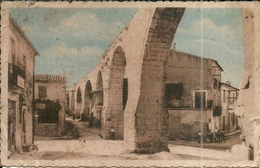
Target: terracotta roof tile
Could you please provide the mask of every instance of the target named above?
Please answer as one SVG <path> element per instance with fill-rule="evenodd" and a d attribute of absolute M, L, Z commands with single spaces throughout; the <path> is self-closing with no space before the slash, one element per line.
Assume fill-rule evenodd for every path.
<path fill-rule="evenodd" d="M 54 75 L 42 74 L 38 74 L 34 76 L 34 81 L 37 82 L 47 82 L 45 83 L 54 82 L 66 82 L 66 78 L 64 76 L 60 75 Z"/>

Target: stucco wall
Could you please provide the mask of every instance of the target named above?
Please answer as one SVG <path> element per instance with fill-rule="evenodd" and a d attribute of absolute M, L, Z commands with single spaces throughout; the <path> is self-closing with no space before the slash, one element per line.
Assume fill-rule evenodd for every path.
<path fill-rule="evenodd" d="M 65 98 L 66 100 L 65 91 L 65 83 L 61 82 L 56 82 L 47 83 L 39 82 L 35 82 L 35 99 L 38 99 L 39 97 L 38 92 L 39 94 L 39 90 L 38 87 L 41 86 L 46 86 L 47 88 L 47 97 L 42 99 L 58 100 L 61 106 L 61 110 L 59 112 L 59 120 L 57 124 L 46 124 L 36 123 L 35 126 L 35 135 L 42 136 L 52 136 L 50 135 L 57 136 L 61 136 L 64 130 L 65 114 Z M 58 129 L 53 129 L 56 128 Z"/>
<path fill-rule="evenodd" d="M 198 134 L 199 130 L 203 130 L 205 134 L 208 129 L 207 128 L 207 124 L 212 117 L 212 110 L 205 110 L 202 112 L 198 109 L 180 109 L 176 110 L 168 110 L 169 116 L 169 139 L 172 140 L 182 139 L 185 140 L 193 140 L 198 138 Z"/>
<path fill-rule="evenodd" d="M 214 89 L 213 86 L 214 82 L 213 77 L 213 62 L 208 59 L 203 59 L 203 63 L 200 57 L 180 52 L 174 50 L 170 50 L 168 59 L 167 70 L 167 83 L 177 83 L 181 82 L 183 84 L 184 90 L 180 105 L 181 107 L 190 108 L 194 107 L 194 90 L 206 90 L 207 92 L 206 96 L 207 100 L 214 100 L 214 105 L 220 105 L 220 91 L 218 88 Z M 215 93 L 215 98 L 213 97 Z"/>
<path fill-rule="evenodd" d="M 34 86 L 33 87 L 34 64 L 34 58 L 37 53 L 36 52 L 29 43 L 24 35 L 14 21 L 13 22 L 11 18 L 9 21 L 9 35 L 6 40 L 8 45 L 7 50 L 8 48 L 8 63 L 13 63 L 22 70 L 25 74 L 24 82 L 24 86 L 22 89 L 22 93 L 20 99 L 16 102 L 18 105 L 16 120 L 16 144 L 18 148 L 23 144 L 33 144 L 33 111 L 32 107 L 33 97 L 33 92 Z M 11 39 L 15 40 L 14 41 L 15 47 L 15 60 L 16 61 L 12 62 L 12 46 Z M 23 134 L 22 125 L 25 122 L 25 139 L 21 138 Z M 22 111 L 24 108 L 25 112 L 25 116 L 26 117 L 22 118 Z"/>

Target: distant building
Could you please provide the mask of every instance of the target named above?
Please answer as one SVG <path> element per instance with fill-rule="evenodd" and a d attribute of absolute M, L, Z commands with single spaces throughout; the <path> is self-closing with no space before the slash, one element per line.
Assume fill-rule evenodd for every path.
<path fill-rule="evenodd" d="M 221 123 L 221 129 L 222 129 L 229 132 L 232 131 L 237 130 L 239 126 L 239 120 L 237 116 L 235 115 L 235 111 L 234 109 L 236 105 L 239 89 L 236 88 L 232 86 L 230 82 L 226 82 L 221 84 L 221 90 L 222 98 L 221 102 L 222 106 Z"/>
<path fill-rule="evenodd" d="M 72 116 L 73 114 L 74 116 L 75 110 L 75 101 L 72 100 L 75 100 L 75 95 L 74 97 L 75 93 L 75 90 L 71 89 L 68 89 L 66 92 L 66 108 L 68 111 L 68 115 Z"/>
<path fill-rule="evenodd" d="M 29 150 L 29 146 L 33 144 L 33 105 L 32 107 L 33 100 L 34 80 L 33 82 L 34 70 L 34 57 L 39 54 L 13 18 L 9 17 L 9 24 L 7 24 L 9 32 L 5 32 L 9 36 L 4 36 L 3 40 L 9 48 L 8 49 L 8 119 L 7 126 L 8 150 L 9 154 L 15 152 L 24 152 Z"/>
<path fill-rule="evenodd" d="M 198 131 L 202 129 L 201 126 L 203 126 L 203 132 L 214 132 L 214 128 L 220 128 L 219 117 L 222 111 L 221 104 L 221 74 L 223 70 L 216 60 L 207 58 L 203 58 L 190 54 L 181 52 L 174 50 L 170 50 L 168 60 L 166 82 L 167 82 L 165 94 L 166 102 L 166 107 L 168 108 L 169 118 L 169 139 L 190 139 L 197 138 Z"/>
<path fill-rule="evenodd" d="M 35 97 L 34 103 L 35 107 L 35 136 L 60 136 L 64 133 L 65 111 L 66 94 L 65 96 L 66 78 L 62 75 L 40 75 L 36 74 L 34 79 L 35 83 L 34 97 Z"/>

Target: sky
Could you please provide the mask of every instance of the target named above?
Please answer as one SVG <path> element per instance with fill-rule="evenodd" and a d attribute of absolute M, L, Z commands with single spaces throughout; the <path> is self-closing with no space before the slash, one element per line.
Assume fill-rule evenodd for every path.
<path fill-rule="evenodd" d="M 35 74 L 61 74 L 63 69 L 67 78 L 67 86 L 70 86 L 78 80 L 93 70 L 101 60 L 102 56 L 106 49 L 110 46 L 133 16 L 139 10 L 136 8 L 130 8 L 120 9 L 116 8 L 84 9 L 75 9 L 35 8 L 17 8 L 9 10 L 13 18 L 14 18 L 38 51 L 40 55 L 36 57 L 35 64 Z M 176 49 L 180 51 L 200 56 L 217 60 L 224 70 L 222 74 L 222 82 L 230 81 L 234 87 L 238 87 L 244 70 L 244 56 L 245 56 L 243 28 L 242 23 L 242 13 L 240 9 L 231 8 L 227 9 L 210 9 L 188 8 L 185 12 L 179 25 L 173 41 L 176 45 Z"/>

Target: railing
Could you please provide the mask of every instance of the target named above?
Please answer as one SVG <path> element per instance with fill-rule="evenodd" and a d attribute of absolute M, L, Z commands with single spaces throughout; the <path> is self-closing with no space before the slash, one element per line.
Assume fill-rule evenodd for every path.
<path fill-rule="evenodd" d="M 234 103 L 237 99 L 237 97 L 227 97 L 227 103 L 228 103 L 227 107 L 228 107 L 233 104 L 234 104 Z"/>
<path fill-rule="evenodd" d="M 25 71 L 19 68 L 17 65 L 9 63 L 8 66 L 8 86 L 10 87 L 14 86 L 18 86 L 18 76 L 22 77 L 24 80 L 25 76 Z"/>

